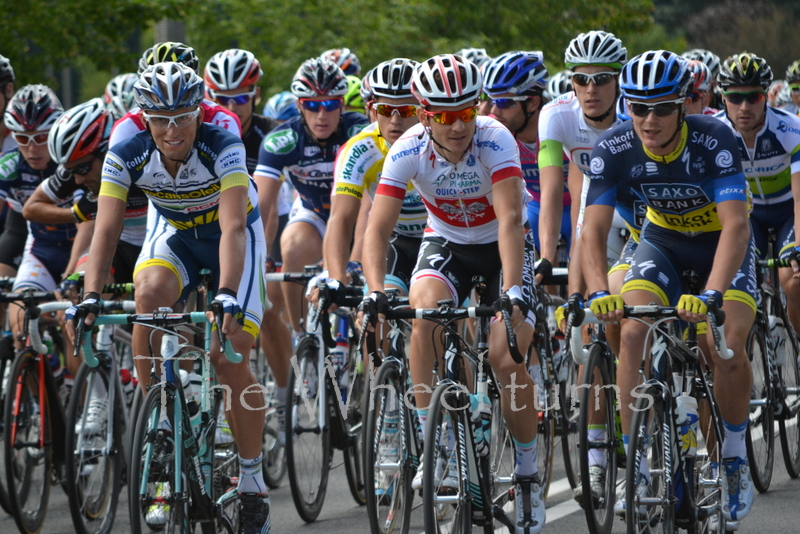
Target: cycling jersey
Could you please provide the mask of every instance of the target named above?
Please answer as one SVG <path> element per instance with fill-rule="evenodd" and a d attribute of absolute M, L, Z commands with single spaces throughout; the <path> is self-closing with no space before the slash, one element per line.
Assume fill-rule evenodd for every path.
<path fill-rule="evenodd" d="M 148 204 L 147 198 L 139 188 L 134 186 L 129 193 L 126 206 L 123 228 L 120 237 L 121 241 L 137 246 L 141 246 L 144 240 L 146 227 Z M 72 202 L 76 192 L 82 191 L 87 194 L 82 187 L 78 185 L 72 173 L 67 172 L 60 175 L 56 172 L 42 183 L 42 189 L 46 196 L 55 203 Z"/>
<path fill-rule="evenodd" d="M 249 187 L 248 225 L 259 219 L 257 194 L 253 183 L 246 171 L 244 146 L 239 138 L 220 127 L 204 123 L 198 128 L 196 141 L 185 163 L 181 165 L 177 177 L 173 178 L 164 169 L 160 154 L 149 132 L 141 132 L 133 137 L 110 148 L 104 162 L 100 195 L 111 196 L 127 202 L 129 191 L 133 185 L 138 186 L 149 198 L 158 212 L 174 228 L 190 232 L 199 238 L 212 238 L 221 236 L 217 210 L 220 193 L 229 187 L 245 185 Z"/>
<path fill-rule="evenodd" d="M 3 155 L 17 148 L 17 144 L 11 132 L 12 131 L 8 131 L 6 136 L 4 137 L 0 146 L 0 155 Z"/>
<path fill-rule="evenodd" d="M 538 159 L 539 145 L 538 137 L 535 143 L 527 144 L 517 139 L 517 143 L 520 155 L 521 168 L 527 191 L 532 198 L 528 204 L 527 211 L 528 224 L 533 235 L 535 246 L 538 251 L 540 247 L 539 238 L 539 222 L 541 191 L 540 187 Z M 570 247 L 572 234 L 571 229 L 570 209 L 563 209 L 562 213 L 561 232 L 566 238 L 567 246 Z M 568 188 L 569 159 L 563 155 L 564 174 L 563 208 L 571 207 L 571 199 Z"/>
<path fill-rule="evenodd" d="M 373 198 L 378 186 L 386 155 L 391 147 L 380 134 L 377 121 L 347 141 L 337 156 L 334 171 L 334 195 L 348 195 L 361 200 L 364 190 Z M 421 238 L 427 219 L 427 211 L 418 193 L 413 186 L 409 183 L 394 232 L 404 236 Z"/>
<path fill-rule="evenodd" d="M 264 138 L 268 133 L 278 126 L 278 122 L 271 118 L 261 115 L 253 114 L 251 120 L 251 128 L 243 135 L 242 139 L 247 156 L 246 165 L 248 172 L 253 175 L 257 166 L 260 148 Z"/>
<path fill-rule="evenodd" d="M 253 175 L 278 180 L 283 176 L 287 177 L 295 188 L 305 209 L 315 212 L 323 221 L 327 221 L 330 209 L 330 198 L 332 191 L 335 157 L 341 147 L 367 124 L 367 118 L 360 113 L 344 112 L 341 117 L 337 131 L 328 138 L 325 147 L 314 141 L 307 132 L 302 116 L 293 119 L 281 125 L 266 136 L 260 150 L 258 165 Z"/>
<path fill-rule="evenodd" d="M 45 178 L 55 173 L 57 166 L 53 161 L 43 170 L 34 170 L 25 160 L 19 151 L 15 150 L 0 158 L 0 199 L 7 201 L 11 209 L 21 214 L 23 206 L 39 185 Z M 41 244 L 49 243 L 53 244 L 73 240 L 77 230 L 74 223 L 41 223 L 28 221 L 29 232 Z M 56 203 L 60 207 L 71 207 L 72 198 Z"/>
<path fill-rule="evenodd" d="M 587 205 L 597 204 L 616 206 L 618 192 L 624 195 L 629 191 L 647 205 L 646 219 L 657 225 L 690 236 L 722 230 L 715 205 L 726 200 L 747 200 L 746 182 L 738 153 L 729 149 L 736 146 L 731 130 L 715 119 L 702 115 L 686 116 L 680 133 L 679 142 L 675 150 L 667 156 L 657 156 L 649 153 L 637 138 L 630 122 L 617 125 L 600 137 L 592 155 L 590 181 L 587 197 Z"/>
<path fill-rule="evenodd" d="M 237 116 L 232 112 L 209 100 L 203 100 L 199 106 L 203 111 L 203 122 L 213 124 L 219 126 L 229 131 L 239 137 L 241 137 L 241 125 Z M 113 147 L 116 144 L 146 129 L 141 117 L 139 107 L 134 107 L 125 115 L 114 123 L 109 141 L 109 147 Z"/>
<path fill-rule="evenodd" d="M 492 187 L 494 183 L 510 178 L 521 177 L 519 154 L 512 134 L 500 123 L 491 117 L 477 116 L 474 137 L 466 153 L 458 163 L 452 164 L 437 153 L 425 128 L 420 124 L 413 126 L 394 144 L 386 157 L 377 193 L 404 200 L 409 181 L 417 189 L 428 211 L 428 219 L 425 236 L 439 236 L 458 244 L 485 244 L 498 241 L 498 223 L 492 202 Z M 520 179 L 521 199 L 527 201 L 524 185 Z M 526 210 L 522 209 L 521 225 L 527 218 Z"/>

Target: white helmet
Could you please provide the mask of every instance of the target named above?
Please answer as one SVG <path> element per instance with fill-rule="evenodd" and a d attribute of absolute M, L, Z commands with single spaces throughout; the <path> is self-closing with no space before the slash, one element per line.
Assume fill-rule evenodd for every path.
<path fill-rule="evenodd" d="M 156 63 L 149 67 L 143 72 L 134 86 L 136 102 L 141 109 L 147 111 L 172 111 L 197 106 L 202 102 L 205 91 L 204 83 L 194 70 L 183 64 L 174 62 Z"/>
<path fill-rule="evenodd" d="M 546 93 L 549 99 L 554 99 L 562 95 L 573 90 L 571 78 L 571 72 L 568 70 L 562 70 L 552 75 L 548 80 Z"/>
<path fill-rule="evenodd" d="M 104 99 L 108 110 L 112 112 L 117 119 L 125 115 L 133 107 L 135 103 L 133 91 L 133 87 L 139 77 L 136 73 L 124 73 L 116 76 L 109 81 L 105 88 Z"/>
<path fill-rule="evenodd" d="M 48 147 L 51 158 L 58 164 L 65 164 L 82 158 L 90 154 L 104 153 L 108 146 L 112 126 L 114 121 L 112 115 L 101 98 L 94 98 L 65 112 L 51 130 L 48 139 Z"/>
<path fill-rule="evenodd" d="M 492 59 L 488 54 L 485 48 L 464 48 L 455 53 L 474 63 L 481 69 Z"/>
<path fill-rule="evenodd" d="M 365 78 L 367 80 L 367 88 L 373 97 L 382 97 L 395 99 L 411 97 L 411 82 L 414 70 L 419 64 L 418 62 L 404 58 L 397 58 L 381 63 L 371 70 Z"/>
<path fill-rule="evenodd" d="M 603 31 L 591 31 L 579 35 L 571 41 L 565 52 L 565 64 L 568 69 L 573 69 L 578 66 L 585 65 L 601 65 L 621 70 L 627 59 L 627 51 L 620 40 L 611 33 Z"/>
<path fill-rule="evenodd" d="M 239 49 L 230 49 L 218 53 L 211 57 L 205 67 L 204 81 L 209 92 L 213 95 L 214 91 L 232 90 L 257 84 L 263 73 L 259 62 L 251 51 Z"/>
<path fill-rule="evenodd" d="M 436 106 L 460 108 L 470 104 L 476 104 L 480 96 L 482 88 L 482 78 L 479 68 L 472 62 L 460 56 L 449 54 L 441 54 L 433 57 L 418 65 L 413 74 L 411 85 L 411 91 L 423 107 Z"/>

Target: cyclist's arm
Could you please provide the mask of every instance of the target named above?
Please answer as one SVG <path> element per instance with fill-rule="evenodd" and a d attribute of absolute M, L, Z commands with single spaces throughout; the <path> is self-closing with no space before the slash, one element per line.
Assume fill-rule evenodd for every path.
<path fill-rule="evenodd" d="M 750 235 L 747 202 L 740 200 L 729 200 L 716 204 L 717 212 L 722 228 L 714 258 L 712 268 L 705 289 L 711 289 L 716 290 L 723 294 L 730 286 L 744 259 L 748 245 L 748 239 L 742 237 Z"/>
<path fill-rule="evenodd" d="M 363 258 L 363 246 L 364 234 L 372 206 L 372 198 L 366 195 L 362 200 L 357 222 L 356 223 L 353 239 L 353 245 L 350 254 L 350 261 L 357 262 L 362 262 Z"/>
<path fill-rule="evenodd" d="M 582 195 L 584 184 L 584 174 L 573 162 L 569 162 L 568 185 L 572 201 L 571 206 L 571 230 L 573 235 L 572 244 L 570 252 L 570 274 L 568 280 L 568 294 L 580 293 L 584 293 L 586 289 L 586 284 L 583 276 L 582 269 L 581 251 L 582 247 L 581 241 L 577 236 L 577 230 L 583 196 Z"/>
<path fill-rule="evenodd" d="M 76 221 L 75 216 L 70 208 L 56 206 L 54 202 L 45 192 L 43 188 L 44 184 L 42 182 L 23 206 L 23 217 L 28 220 L 35 222 L 56 224 L 57 223 L 73 223 Z"/>
<path fill-rule="evenodd" d="M 98 200 L 98 207 L 95 227 L 99 230 L 93 233 L 91 244 L 92 253 L 87 262 L 85 274 L 85 292 L 94 292 L 101 293 L 103 287 L 110 275 L 112 261 L 123 225 L 126 204 L 126 200 L 117 195 L 109 194 L 106 183 L 104 181 Z M 113 186 L 114 189 L 122 189 L 117 186 Z"/>
<path fill-rule="evenodd" d="M 493 207 L 498 219 L 498 246 L 503 272 L 503 292 L 516 285 L 522 287 L 523 258 L 524 254 L 524 229 L 521 223 L 523 201 L 522 197 L 521 176 L 512 176 L 496 182 L 492 185 L 492 195 Z"/>
<path fill-rule="evenodd" d="M 325 267 L 329 273 L 329 278 L 345 282 L 346 272 L 346 265 L 350 256 L 350 252 L 353 241 L 353 232 L 360 212 L 360 208 L 363 200 L 347 194 L 337 194 L 332 197 L 332 206 L 323 243 L 323 254 Z"/>
<path fill-rule="evenodd" d="M 539 223 L 539 235 L 541 251 L 541 257 L 549 260 L 552 264 L 557 264 L 556 251 L 560 232 L 563 209 L 564 176 L 563 165 L 563 148 L 561 142 L 549 140 L 541 143 L 539 155 L 539 173 L 541 196 L 540 218 Z"/>
<path fill-rule="evenodd" d="M 271 219 L 277 215 L 277 204 L 282 181 L 268 176 L 256 173 L 253 178 L 258 190 L 258 204 L 259 209 L 265 229 L 265 237 L 269 240 L 267 241 L 268 249 L 272 245 L 272 241 L 277 230 L 277 225 L 271 236 L 267 234 L 268 226 Z"/>
<path fill-rule="evenodd" d="M 386 190 L 397 194 L 381 193 L 382 184 L 375 196 L 371 213 L 368 222 L 364 238 L 363 267 L 367 283 L 371 291 L 384 291 L 384 281 L 386 273 L 386 259 L 388 251 L 388 242 L 399 217 L 405 194 L 405 190 L 394 187 L 385 187 Z"/>
<path fill-rule="evenodd" d="M 74 273 L 78 261 L 81 257 L 90 247 L 95 225 L 95 221 L 91 220 L 78 225 L 76 235 L 74 239 L 71 251 L 70 258 L 64 273 L 64 278 Z"/>
<path fill-rule="evenodd" d="M 583 275 L 590 293 L 608 290 L 608 263 L 606 251 L 606 244 L 613 218 L 614 206 L 602 204 L 594 204 L 586 207 L 581 235 L 576 239 L 581 241 L 581 259 Z"/>

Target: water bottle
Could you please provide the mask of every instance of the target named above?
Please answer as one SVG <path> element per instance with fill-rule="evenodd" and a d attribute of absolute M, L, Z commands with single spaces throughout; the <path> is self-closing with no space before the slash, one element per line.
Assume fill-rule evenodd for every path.
<path fill-rule="evenodd" d="M 555 334 L 552 338 L 552 349 L 554 373 L 555 373 L 557 382 L 565 382 L 568 377 L 569 368 L 568 367 L 569 363 L 566 359 L 567 355 L 565 348 L 566 343 L 564 334 L 557 330 Z"/>
<path fill-rule="evenodd" d="M 471 413 L 471 420 L 474 431 L 474 435 L 475 449 L 478 455 L 485 456 L 489 454 L 489 446 L 491 438 L 491 404 L 487 394 L 487 383 L 484 381 L 478 383 L 478 393 L 470 395 Z"/>
<path fill-rule="evenodd" d="M 696 399 L 683 392 L 676 399 L 677 414 L 676 423 L 681 438 L 682 448 L 685 458 L 695 458 L 697 451 L 698 407 Z"/>
<path fill-rule="evenodd" d="M 195 373 L 190 373 L 182 369 L 179 370 L 180 375 L 188 412 L 193 435 L 197 438 L 200 434 L 202 421 L 200 407 L 198 401 L 200 395 L 196 393 L 192 384 L 193 379 L 192 375 L 199 376 Z"/>
<path fill-rule="evenodd" d="M 342 335 L 336 335 L 336 346 L 330 350 L 330 360 L 339 383 L 340 392 L 342 400 L 346 402 L 347 396 L 347 391 L 349 384 L 346 370 L 349 348 L 347 341 Z"/>
<path fill-rule="evenodd" d="M 132 406 L 136 389 L 138 382 L 133 377 L 128 369 L 120 369 L 120 376 L 122 388 L 126 403 L 129 407 Z"/>
<path fill-rule="evenodd" d="M 768 318 L 769 334 L 770 339 L 766 342 L 771 342 L 774 350 L 776 365 L 781 366 L 785 365 L 786 339 L 786 330 L 782 318 L 770 314 Z"/>

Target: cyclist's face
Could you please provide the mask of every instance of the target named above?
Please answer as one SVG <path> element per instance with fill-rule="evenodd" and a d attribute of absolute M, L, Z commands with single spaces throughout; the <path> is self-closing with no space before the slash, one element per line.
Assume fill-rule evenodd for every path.
<path fill-rule="evenodd" d="M 337 130 L 342 112 L 344 107 L 340 107 L 331 111 L 327 111 L 323 105 L 315 112 L 304 108 L 299 100 L 297 105 L 304 118 L 306 125 L 317 140 L 327 139 Z M 336 97 L 324 96 L 306 99 L 314 101 L 319 100 L 319 101 L 330 100 Z"/>
<path fill-rule="evenodd" d="M 419 122 L 418 116 L 414 115 L 403 119 L 398 111 L 394 111 L 389 117 L 375 113 L 381 134 L 390 145 L 394 144 L 406 130 Z M 412 97 L 400 99 L 391 99 L 383 97 L 377 97 L 374 104 L 389 104 L 397 106 L 407 105 L 414 106 L 419 106 L 418 101 Z"/>
<path fill-rule="evenodd" d="M 740 104 L 733 104 L 727 97 L 723 96 L 723 102 L 727 112 L 727 115 L 737 130 L 744 131 L 749 131 L 758 126 L 763 122 L 766 111 L 766 96 L 759 102 L 752 104 L 745 98 Z M 756 93 L 764 90 L 759 86 L 743 86 L 741 87 L 731 87 L 727 91 L 738 93 Z"/>
<path fill-rule="evenodd" d="M 441 151 L 440 147 L 436 147 L 437 152 L 443 157 L 452 163 L 457 163 L 463 156 L 470 144 L 475 134 L 477 117 L 465 123 L 461 119 L 457 119 L 454 123 L 449 125 L 437 123 L 433 118 L 428 116 L 420 111 L 419 116 L 420 122 L 426 127 L 430 128 L 432 136 L 436 141 L 447 149 L 446 151 Z M 451 107 L 432 106 L 426 109 L 432 113 L 447 111 L 457 111 Z M 471 107 L 468 105 L 463 108 Z"/>
<path fill-rule="evenodd" d="M 199 107 L 199 113 L 196 119 L 189 122 L 186 126 L 180 127 L 171 121 L 166 128 L 155 126 L 148 124 L 146 119 L 142 119 L 147 125 L 155 143 L 160 151 L 168 158 L 172 160 L 184 160 L 189 154 L 194 144 L 198 129 L 203 119 L 203 109 Z M 170 117 L 184 114 L 193 110 L 182 109 L 173 111 L 153 113 L 161 117 Z"/>
<path fill-rule="evenodd" d="M 709 101 L 709 97 L 707 92 L 689 94 L 691 95 L 687 98 L 686 111 L 686 115 L 698 114 L 702 114 Z"/>
<path fill-rule="evenodd" d="M 654 154 L 659 155 L 669 154 L 675 147 L 681 136 L 676 135 L 667 147 L 660 148 L 672 138 L 676 131 L 681 111 L 678 110 L 671 114 L 659 117 L 652 109 L 644 117 L 638 116 L 630 111 L 630 105 L 640 101 L 628 100 L 629 111 L 635 132 L 645 147 Z M 676 100 L 675 95 L 670 95 L 646 101 L 640 103 L 651 106 L 663 102 Z"/>
<path fill-rule="evenodd" d="M 525 121 L 525 111 L 522 106 L 527 106 L 527 109 L 535 109 L 538 105 L 538 97 L 530 97 L 529 101 L 514 101 L 514 104 L 507 108 L 502 108 L 490 103 L 490 114 L 513 133 L 517 132 L 523 125 Z M 512 98 L 516 98 L 518 95 L 511 93 L 497 96 L 497 99 Z M 531 117 L 531 121 L 536 121 L 535 117 Z M 493 102 L 493 99 L 487 102 Z"/>
<path fill-rule="evenodd" d="M 82 175 L 73 173 L 76 183 L 96 194 L 100 193 L 99 192 L 102 174 L 102 170 L 103 158 L 91 154 L 65 165 L 68 170 L 72 170 L 84 163 L 90 163 L 91 167 L 88 173 Z"/>
<path fill-rule="evenodd" d="M 598 86 L 592 80 L 587 86 L 581 86 L 573 82 L 573 88 L 584 114 L 593 117 L 601 116 L 607 112 L 615 103 L 617 96 L 618 77 L 616 71 L 606 66 L 588 65 L 574 67 L 573 72 L 577 74 L 594 74 L 604 72 L 615 74 L 614 79 L 609 83 Z"/>
<path fill-rule="evenodd" d="M 42 144 L 38 144 L 31 140 L 30 140 L 27 145 L 18 144 L 20 152 L 27 163 L 35 170 L 43 170 L 50 164 L 51 160 L 46 142 Z M 32 135 L 42 132 L 26 131 L 23 134 Z"/>

